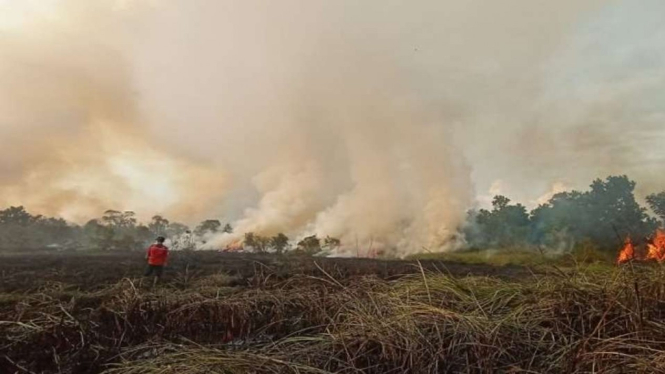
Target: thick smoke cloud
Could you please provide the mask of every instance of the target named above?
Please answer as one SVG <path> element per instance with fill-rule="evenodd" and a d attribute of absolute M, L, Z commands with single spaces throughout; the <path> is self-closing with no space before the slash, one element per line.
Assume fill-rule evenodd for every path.
<path fill-rule="evenodd" d="M 3 3 L 4 18 L 11 27 L 1 29 L 0 44 L 0 147 L 2 151 L 0 162 L 0 205 L 21 204 L 42 214 L 61 215 L 70 219 L 82 221 L 98 216 L 107 209 L 138 210 L 146 219 L 150 213 L 163 212 L 182 218 L 199 217 L 211 200 L 222 193 L 222 179 L 205 167 L 181 159 L 151 141 L 152 135 L 144 128 L 142 117 L 137 110 L 138 96 L 134 89 L 131 58 L 131 37 L 144 10 L 114 2 L 60 1 L 50 2 Z M 194 189 L 207 194 L 205 199 L 183 194 Z"/>
<path fill-rule="evenodd" d="M 657 148 L 662 141 L 664 29 L 657 17 L 665 8 L 656 0 L 640 2 L 595 0 L 550 2 L 511 0 L 499 2 L 459 1 L 209 1 L 101 2 L 66 1 L 58 3 L 59 22 L 44 21 L 18 28 L 2 38 L 0 67 L 3 147 L 2 184 L 4 203 L 28 203 L 45 212 L 82 216 L 111 205 L 146 212 L 161 211 L 192 221 L 211 214 L 233 222 L 238 236 L 249 231 L 267 235 L 283 232 L 294 238 L 312 234 L 338 236 L 351 248 L 358 244 L 400 248 L 401 253 L 455 247 L 454 233 L 479 195 L 501 182 L 502 192 L 518 200 L 536 202 L 562 186 L 581 188 L 593 178 L 612 173 L 629 173 L 647 190 L 664 182 L 655 169 L 664 156 Z M 221 246 L 238 237 L 229 235 L 213 238 L 210 246 Z"/>
<path fill-rule="evenodd" d="M 414 47 L 405 41 L 382 40 L 381 28 L 391 27 L 392 17 L 374 13 L 378 4 L 359 5 L 350 2 L 334 5 L 322 2 L 291 2 L 275 5 L 251 3 L 244 5 L 180 5 L 164 11 L 160 19 L 171 19 L 177 26 L 174 30 L 193 30 L 185 41 L 174 33 L 167 36 L 160 34 L 148 50 L 144 86 L 148 90 L 158 85 L 158 93 L 147 105 L 147 113 L 163 113 L 159 108 L 169 107 L 172 111 L 155 121 L 195 139 L 196 149 L 184 146 L 184 151 L 213 155 L 230 168 L 235 192 L 255 189 L 260 193 L 247 210 L 242 203 L 237 212 L 236 233 L 212 241 L 213 246 L 223 245 L 248 231 L 269 235 L 283 231 L 295 238 L 312 233 L 340 237 L 344 243 L 372 243 L 376 246 L 400 245 L 401 250 L 422 250 L 423 246 L 436 249 L 448 244 L 455 229 L 464 218 L 464 208 L 472 202 L 473 194 L 469 170 L 462 153 L 452 143 L 451 124 L 458 115 L 421 99 L 420 87 L 412 81 L 411 66 L 402 66 L 414 52 Z M 186 81 L 163 81 L 148 72 L 158 61 L 170 71 L 187 70 L 192 61 L 162 57 L 173 51 L 182 51 L 199 64 Z M 182 107 L 197 107 L 195 125 L 185 127 Z M 396 13 L 403 6 L 398 3 L 384 3 Z"/>

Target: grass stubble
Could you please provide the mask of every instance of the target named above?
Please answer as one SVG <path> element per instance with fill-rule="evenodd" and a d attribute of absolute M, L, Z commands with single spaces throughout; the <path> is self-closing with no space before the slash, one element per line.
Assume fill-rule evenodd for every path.
<path fill-rule="evenodd" d="M 505 373 L 665 373 L 665 269 L 659 266 L 583 267 L 538 273 L 518 279 L 483 276 L 450 276 L 442 265 L 439 271 L 422 269 L 390 280 L 370 275 L 343 277 L 321 269 L 318 275 L 298 274 L 276 280 L 265 268 L 250 279 L 236 279 L 223 273 L 193 277 L 183 274 L 154 289 L 137 280 L 127 279 L 95 291 L 84 291 L 59 283 L 47 284 L 37 291 L 4 293 L 0 297 L 0 371 L 10 373 L 183 373 Z"/>

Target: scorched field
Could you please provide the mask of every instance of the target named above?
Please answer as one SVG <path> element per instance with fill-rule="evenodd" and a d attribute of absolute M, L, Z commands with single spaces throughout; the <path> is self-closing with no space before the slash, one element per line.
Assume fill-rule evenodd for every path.
<path fill-rule="evenodd" d="M 477 265 L 433 261 L 413 262 L 194 252 L 176 253 L 162 283 L 155 286 L 140 277 L 144 267 L 142 253 L 3 255 L 0 262 L 0 373 L 376 373 L 644 373 L 665 372 L 665 272 L 659 265 L 630 263 L 622 266 L 548 266 L 530 267 Z"/>

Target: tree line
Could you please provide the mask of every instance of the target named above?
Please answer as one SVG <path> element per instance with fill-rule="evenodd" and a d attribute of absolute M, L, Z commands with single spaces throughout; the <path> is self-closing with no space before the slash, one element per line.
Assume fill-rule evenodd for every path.
<path fill-rule="evenodd" d="M 307 255 L 317 255 L 329 253 L 340 247 L 341 243 L 339 239 L 328 236 L 322 239 L 315 235 L 308 236 L 299 241 L 293 247 L 290 240 L 283 232 L 271 237 L 258 235 L 251 232 L 244 235 L 244 239 L 240 245 L 243 250 L 249 250 L 259 253 L 275 253 L 280 254 L 288 252 Z"/>
<path fill-rule="evenodd" d="M 634 195 L 636 183 L 624 175 L 594 180 L 587 191 L 573 191 L 558 193 L 547 202 L 530 211 L 523 204 L 515 203 L 505 196 L 494 196 L 491 209 L 475 209 L 468 212 L 466 223 L 460 229 L 468 248 L 538 248 L 552 250 L 570 249 L 575 243 L 588 242 L 597 247 L 614 250 L 627 235 L 640 242 L 665 222 L 665 191 L 647 196 L 646 201 L 648 208 L 640 205 Z M 184 224 L 156 215 L 147 223 L 138 222 L 135 212 L 111 210 L 83 225 L 72 224 L 62 219 L 30 214 L 23 206 L 0 210 L 0 250 L 19 250 L 52 248 L 105 250 L 142 250 L 158 236 L 164 236 L 176 240 L 180 249 L 192 249 L 196 241 L 200 243 L 213 234 L 234 232 L 231 225 L 216 219 L 205 220 L 192 229 Z M 244 239 L 234 249 L 281 253 L 289 251 L 307 254 L 315 254 L 333 251 L 341 245 L 339 239 L 330 237 L 322 238 L 312 235 L 293 244 L 283 232 L 271 237 L 251 233 L 243 233 Z"/>
<path fill-rule="evenodd" d="M 491 209 L 472 210 L 468 214 L 467 223 L 463 231 L 468 246 L 474 248 L 501 248 L 534 247 L 550 249 L 569 249 L 577 243 L 588 242 L 601 249 L 615 250 L 628 235 L 635 241 L 643 241 L 654 233 L 655 229 L 662 225 L 665 220 L 665 191 L 647 196 L 646 201 L 648 208 L 640 205 L 634 195 L 636 183 L 624 175 L 594 180 L 587 191 L 572 191 L 555 194 L 548 202 L 537 207 L 529 212 L 523 204 L 515 203 L 505 196 L 494 196 Z"/>
<path fill-rule="evenodd" d="M 60 218 L 54 218 L 31 214 L 22 206 L 0 210 L 0 250 L 22 250 L 52 248 L 106 250 L 134 250 L 143 249 L 158 236 L 165 236 L 171 238 L 178 238 L 188 234 L 195 236 L 203 236 L 207 233 L 220 231 L 231 232 L 232 228 L 228 223 L 224 227 L 219 220 L 205 220 L 192 231 L 187 225 L 177 222 L 172 222 L 159 215 L 154 216 L 148 224 L 138 222 L 135 212 L 127 211 L 108 210 L 100 217 L 89 221 L 83 225 L 72 224 Z"/>
<path fill-rule="evenodd" d="M 134 212 L 126 211 L 108 210 L 100 217 L 89 221 L 83 225 L 69 223 L 63 219 L 31 214 L 22 206 L 0 210 L 0 250 L 15 250 L 19 251 L 44 249 L 89 250 L 111 251 L 126 250 L 143 250 L 158 236 L 164 236 L 171 239 L 171 244 L 175 249 L 192 250 L 212 235 L 233 232 L 232 226 L 228 223 L 224 224 L 218 219 L 208 219 L 203 221 L 193 229 L 182 223 L 174 222 L 157 214 L 146 224 L 139 222 Z M 273 252 L 278 253 L 291 252 L 312 255 L 332 251 L 341 245 L 339 239 L 328 237 L 321 239 L 314 235 L 306 237 L 293 245 L 288 237 L 283 232 L 271 237 L 248 232 L 244 234 L 243 240 L 239 243 L 237 249 L 261 253 Z"/>

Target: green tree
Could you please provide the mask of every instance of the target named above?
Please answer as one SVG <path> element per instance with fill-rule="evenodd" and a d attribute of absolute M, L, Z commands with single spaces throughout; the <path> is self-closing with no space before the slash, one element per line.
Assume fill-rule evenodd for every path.
<path fill-rule="evenodd" d="M 233 229 L 231 225 L 228 222 L 224 227 L 222 231 L 225 233 L 233 233 Z"/>
<path fill-rule="evenodd" d="M 84 225 L 83 230 L 86 246 L 93 249 L 104 250 L 109 250 L 114 249 L 114 239 L 115 233 L 112 227 L 100 223 L 98 219 L 94 219 L 89 221 Z"/>
<path fill-rule="evenodd" d="M 23 206 L 17 207 L 11 207 L 7 209 L 0 211 L 0 224 L 7 224 L 25 226 L 31 225 L 41 218 L 41 216 L 34 216 L 27 212 Z"/>
<path fill-rule="evenodd" d="M 87 223 L 84 232 L 91 235 L 90 240 L 91 244 L 95 247 L 104 250 L 139 250 L 148 244 L 153 235 L 148 226 L 139 225 L 134 212 L 130 211 L 121 212 L 114 210 L 107 210 L 100 219 L 91 221 Z"/>
<path fill-rule="evenodd" d="M 151 221 L 148 226 L 149 229 L 153 236 L 163 236 L 167 235 L 167 233 L 170 223 L 170 221 L 160 215 L 156 215 L 152 217 Z"/>
<path fill-rule="evenodd" d="M 529 216 L 525 207 L 520 204 L 511 205 L 511 200 L 504 196 L 495 196 L 492 203 L 492 210 L 488 210 L 482 209 L 478 212 L 474 212 L 470 213 L 471 225 L 465 229 L 467 240 L 472 246 L 485 247 L 496 247 L 503 248 L 519 246 L 523 246 L 528 243 L 529 225 Z"/>
<path fill-rule="evenodd" d="M 596 225 L 590 226 L 590 233 L 591 239 L 602 245 L 606 244 L 603 239 L 607 239 L 612 242 L 612 246 L 617 245 L 611 234 L 614 226 L 625 232 L 633 233 L 642 236 L 650 234 L 653 229 L 653 222 L 649 220 L 646 210 L 637 203 L 634 194 L 636 183 L 625 176 L 610 176 L 604 181 L 598 179 L 593 182 L 589 191 L 587 201 L 590 211 L 590 215 L 596 219 Z"/>
<path fill-rule="evenodd" d="M 655 194 L 648 195 L 646 199 L 647 202 L 652 211 L 661 219 L 661 223 L 665 222 L 665 191 Z"/>
<path fill-rule="evenodd" d="M 259 253 L 266 253 L 270 247 L 271 239 L 267 237 L 261 236 L 250 232 L 245 234 L 244 240 L 243 244 L 248 247 L 251 247 L 254 252 Z"/>
<path fill-rule="evenodd" d="M 569 237 L 577 242 L 589 240 L 601 248 L 614 250 L 621 243 L 617 240 L 615 229 L 619 231 L 621 236 L 630 235 L 637 237 L 644 237 L 650 234 L 657 226 L 657 222 L 646 214 L 646 210 L 637 203 L 634 194 L 636 183 L 625 176 L 610 176 L 604 180 L 598 179 L 593 181 L 588 192 L 573 191 L 557 194 L 546 204 L 540 206 L 532 212 L 532 238 L 535 243 L 543 244 L 558 234 L 564 233 Z"/>
<path fill-rule="evenodd" d="M 101 222 L 106 225 L 116 228 L 133 228 L 137 225 L 137 220 L 135 217 L 135 213 L 131 211 L 122 212 L 114 210 L 107 210 L 101 218 Z"/>
<path fill-rule="evenodd" d="M 319 238 L 315 235 L 312 235 L 303 239 L 297 243 L 296 252 L 301 254 L 310 255 L 312 256 L 318 254 L 322 251 L 321 242 Z"/>
<path fill-rule="evenodd" d="M 281 233 L 280 233 L 270 239 L 270 246 L 277 254 L 281 254 L 285 252 L 288 248 L 289 243 L 289 239 L 285 234 Z"/>
<path fill-rule="evenodd" d="M 149 227 L 141 224 L 136 227 L 135 232 L 133 236 L 137 245 L 138 245 L 140 249 L 147 246 L 155 239 L 155 235 Z"/>
<path fill-rule="evenodd" d="M 506 197 L 501 195 L 498 195 L 493 198 L 492 205 L 495 211 L 500 211 L 508 207 L 511 201 L 510 199 Z"/>
<path fill-rule="evenodd" d="M 199 226 L 198 225 L 194 231 L 195 235 L 201 236 L 208 233 L 213 233 L 213 234 L 218 232 L 221 226 L 221 222 L 218 220 L 204 220 Z"/>
<path fill-rule="evenodd" d="M 181 223 L 175 222 L 173 222 L 168 225 L 166 232 L 167 236 L 172 238 L 180 236 L 184 234 L 190 230 L 188 226 Z"/>
<path fill-rule="evenodd" d="M 5 249 L 36 249 L 50 247 L 57 247 L 61 248 L 74 242 L 76 235 L 75 229 L 62 219 L 56 218 L 50 218 L 39 215 L 33 215 L 26 211 L 24 207 L 20 206 L 18 207 L 13 207 L 0 211 L 0 248 Z"/>
<path fill-rule="evenodd" d="M 67 223 L 63 218 L 42 218 L 35 223 L 35 231 L 39 232 L 43 237 L 45 242 L 51 245 L 58 245 L 71 244 L 75 238 L 75 228 Z"/>

